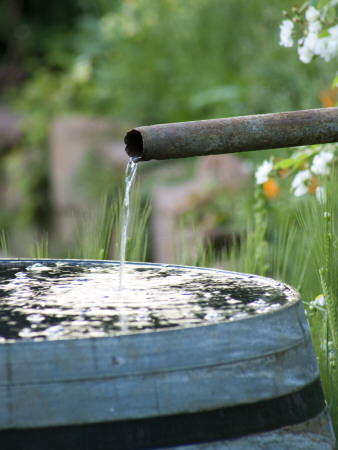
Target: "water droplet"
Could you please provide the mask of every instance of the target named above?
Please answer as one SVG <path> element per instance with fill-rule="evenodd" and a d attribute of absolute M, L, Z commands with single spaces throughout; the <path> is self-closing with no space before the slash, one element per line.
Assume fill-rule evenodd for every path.
<path fill-rule="evenodd" d="M 40 323 L 45 320 L 45 317 L 43 315 L 36 313 L 37 314 L 32 314 L 28 316 L 27 315 L 27 320 L 31 322 L 32 323 Z"/>
<path fill-rule="evenodd" d="M 23 328 L 19 333 L 19 336 L 24 339 L 27 339 L 32 338 L 33 334 L 32 335 L 32 330 L 30 328 L 26 327 L 27 328 Z"/>
<path fill-rule="evenodd" d="M 219 312 L 215 311 L 210 311 L 204 316 L 205 320 L 214 322 L 215 321 L 220 321 L 222 319 L 222 315 Z"/>
<path fill-rule="evenodd" d="M 84 319 L 76 319 L 72 321 L 72 326 L 79 327 L 83 326 L 89 323 L 88 322 L 88 321 Z"/>
<path fill-rule="evenodd" d="M 50 267 L 47 266 L 40 263 L 36 263 L 32 265 L 27 267 L 26 270 L 29 271 L 36 272 L 49 271 L 51 270 Z"/>
<path fill-rule="evenodd" d="M 240 300 L 236 300 L 236 299 L 231 298 L 227 300 L 227 303 L 230 304 L 234 305 L 237 304 L 241 303 Z"/>
<path fill-rule="evenodd" d="M 241 319 L 249 316 L 248 315 L 246 312 L 240 312 L 235 314 L 230 319 L 230 320 L 234 320 Z"/>
<path fill-rule="evenodd" d="M 263 308 L 266 307 L 267 303 L 262 299 L 259 299 L 257 300 L 250 303 L 249 302 L 249 306 L 259 309 L 259 308 Z"/>
<path fill-rule="evenodd" d="M 55 326 L 51 326 L 44 330 L 44 334 L 47 336 L 51 338 L 53 337 L 57 337 L 63 333 L 64 331 L 64 327 L 61 325 L 53 325 Z"/>
<path fill-rule="evenodd" d="M 23 272 L 17 272 L 15 275 L 16 278 L 22 278 L 27 279 L 27 274 Z"/>
<path fill-rule="evenodd" d="M 64 262 L 56 262 L 55 265 L 57 267 L 61 267 L 66 265 L 68 263 Z"/>

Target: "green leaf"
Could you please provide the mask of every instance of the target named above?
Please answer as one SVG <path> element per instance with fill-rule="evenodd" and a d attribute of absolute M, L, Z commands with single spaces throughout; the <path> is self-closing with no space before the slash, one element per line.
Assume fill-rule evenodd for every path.
<path fill-rule="evenodd" d="M 327 29 L 325 30 L 323 30 L 318 33 L 318 37 L 321 38 L 330 36 L 330 34 Z"/>
<path fill-rule="evenodd" d="M 334 7 L 330 7 L 332 8 L 329 8 L 326 14 L 326 21 L 330 24 L 334 24 L 337 22 L 336 9 Z"/>
<path fill-rule="evenodd" d="M 332 89 L 334 89 L 338 84 L 338 72 L 332 83 Z"/>
<path fill-rule="evenodd" d="M 280 161 L 276 163 L 275 167 L 278 171 L 278 169 L 283 170 L 291 168 L 294 169 L 298 168 L 301 164 L 311 156 L 312 155 L 307 152 L 299 154 L 296 158 L 288 158 Z"/>
<path fill-rule="evenodd" d="M 276 164 L 276 168 L 279 169 L 283 170 L 287 169 L 291 167 L 293 167 L 294 163 L 295 163 L 295 159 L 291 158 L 288 158 L 280 161 Z"/>

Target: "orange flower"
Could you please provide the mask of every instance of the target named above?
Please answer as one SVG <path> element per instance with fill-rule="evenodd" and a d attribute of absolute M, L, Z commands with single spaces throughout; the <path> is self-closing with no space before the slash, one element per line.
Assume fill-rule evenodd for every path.
<path fill-rule="evenodd" d="M 322 90 L 319 95 L 319 99 L 323 107 L 327 108 L 330 107 L 335 107 L 338 100 L 338 88 L 336 87 L 332 89 L 330 89 Z"/>
<path fill-rule="evenodd" d="M 310 183 L 308 189 L 308 193 L 313 193 L 315 192 L 317 187 L 318 187 L 318 183 L 316 177 L 312 175 L 311 178 Z"/>
<path fill-rule="evenodd" d="M 277 197 L 280 191 L 280 187 L 276 181 L 274 179 L 270 178 L 265 182 L 263 184 L 263 190 L 265 197 L 269 199 L 273 199 Z"/>

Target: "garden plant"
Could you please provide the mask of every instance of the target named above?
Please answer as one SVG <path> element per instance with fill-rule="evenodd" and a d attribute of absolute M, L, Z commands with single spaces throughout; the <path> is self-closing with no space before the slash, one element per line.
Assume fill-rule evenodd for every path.
<path fill-rule="evenodd" d="M 303 238 L 302 242 L 310 255 L 309 262 L 315 269 L 319 286 L 316 294 L 309 292 L 302 297 L 305 303 L 320 366 L 323 385 L 336 433 L 338 432 L 338 375 L 338 270 L 337 193 L 338 185 L 335 165 L 337 156 L 338 144 L 328 144 L 326 145 L 316 145 L 293 152 L 289 158 L 278 160 L 272 158 L 261 165 L 256 172 L 257 189 L 262 191 L 265 196 L 273 198 L 278 195 L 280 187 L 279 183 L 289 180 L 290 194 L 298 198 L 297 207 L 297 218 Z M 337 1 L 306 2 L 301 9 L 294 8 L 291 15 L 285 13 L 287 18 L 281 23 L 280 44 L 285 47 L 296 46 L 300 61 L 307 65 L 315 58 L 321 58 L 323 65 L 331 60 L 337 60 L 338 48 Z M 333 80 L 331 88 L 322 99 L 325 107 L 335 106 L 336 102 L 334 95 L 337 91 L 338 83 L 338 71 Z"/>
<path fill-rule="evenodd" d="M 338 182 L 335 167 L 337 159 L 338 144 L 325 144 L 294 149 L 285 159 L 272 156 L 262 162 L 256 169 L 255 176 L 256 187 L 254 196 L 253 219 L 244 232 L 241 247 L 235 241 L 232 250 L 216 258 L 211 245 L 209 245 L 207 251 L 196 242 L 196 251 L 193 255 L 185 249 L 184 257 L 180 262 L 187 261 L 193 264 L 224 265 L 230 269 L 270 276 L 293 285 L 301 292 L 311 330 L 320 367 L 323 386 L 336 434 L 338 433 L 338 266 L 337 198 Z M 324 64 L 338 58 L 338 29 L 336 12 L 338 1 L 319 1 L 315 8 L 309 1 L 299 9 L 294 8 L 291 14 L 284 13 L 286 17 L 280 27 L 280 45 L 286 47 L 296 46 L 301 63 L 308 64 L 315 58 L 321 58 Z M 332 87 L 321 93 L 322 106 L 335 107 L 338 84 L 338 73 L 333 75 Z"/>

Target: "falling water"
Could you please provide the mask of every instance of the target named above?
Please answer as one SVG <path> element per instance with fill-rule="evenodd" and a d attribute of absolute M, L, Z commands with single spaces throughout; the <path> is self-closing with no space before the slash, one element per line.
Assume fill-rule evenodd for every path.
<path fill-rule="evenodd" d="M 127 234 L 129 218 L 130 191 L 135 177 L 137 166 L 137 160 L 130 158 L 126 168 L 125 179 L 125 193 L 123 203 L 121 221 L 121 229 L 120 252 L 120 271 L 119 288 L 121 289 L 123 286 L 123 275 L 125 262 L 126 252 Z"/>
<path fill-rule="evenodd" d="M 125 191 L 122 209 L 121 222 L 120 256 L 119 292 L 120 294 L 121 310 L 120 318 L 121 320 L 121 327 L 124 332 L 126 332 L 128 328 L 127 316 L 126 311 L 126 306 L 123 291 L 123 280 L 125 261 L 126 257 L 127 235 L 129 219 L 130 205 L 130 194 L 132 185 L 136 174 L 137 164 L 137 159 L 130 158 L 127 165 L 125 175 Z"/>

